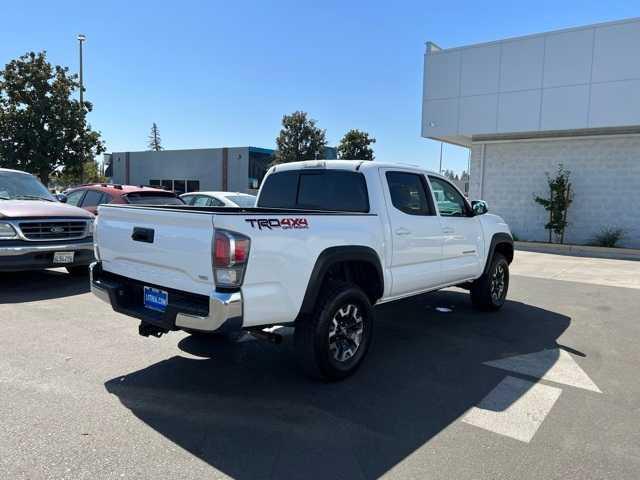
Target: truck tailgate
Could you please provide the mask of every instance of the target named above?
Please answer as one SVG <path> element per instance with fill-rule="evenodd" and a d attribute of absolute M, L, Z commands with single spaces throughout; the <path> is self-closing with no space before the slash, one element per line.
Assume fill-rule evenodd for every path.
<path fill-rule="evenodd" d="M 214 287 L 214 279 L 212 265 L 213 214 L 208 213 L 121 206 L 100 206 L 96 231 L 102 264 L 102 268 L 106 271 L 144 282 L 179 290 L 208 295 Z"/>

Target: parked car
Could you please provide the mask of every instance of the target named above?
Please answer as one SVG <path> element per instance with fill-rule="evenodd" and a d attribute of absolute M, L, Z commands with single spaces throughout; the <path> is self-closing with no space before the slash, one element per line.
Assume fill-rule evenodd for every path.
<path fill-rule="evenodd" d="M 185 203 L 174 192 L 145 186 L 122 185 L 101 183 L 102 184 L 90 184 L 66 190 L 63 196 L 58 197 L 61 201 L 71 205 L 81 207 L 97 216 L 98 205 L 109 204 L 162 205 L 181 205 Z"/>
<path fill-rule="evenodd" d="M 247 208 L 255 206 L 256 196 L 244 193 L 234 192 L 208 191 L 210 192 L 196 192 L 186 193 L 180 196 L 186 204 L 194 206 L 215 206 L 238 207 Z"/>
<path fill-rule="evenodd" d="M 90 263 L 94 260 L 93 249 L 93 215 L 79 208 L 59 203 L 33 175 L 16 170 L 0 169 L 0 271 L 36 270 L 57 267 L 65 267 L 72 274 L 86 274 Z"/>
<path fill-rule="evenodd" d="M 508 226 L 500 216 L 488 214 L 485 202 L 469 203 L 456 187 L 442 176 L 415 168 L 378 162 L 342 161 L 313 161 L 279 165 L 269 168 L 258 196 L 257 208 L 246 212 L 230 212 L 223 208 L 191 208 L 103 206 L 96 225 L 99 259 L 92 267 L 91 290 L 118 312 L 140 319 L 139 334 L 158 336 L 173 330 L 196 332 L 227 332 L 247 329 L 259 335 L 274 337 L 265 327 L 275 325 L 294 325 L 294 346 L 304 368 L 315 377 L 332 380 L 341 379 L 355 372 L 365 356 L 372 338 L 375 312 L 372 306 L 447 287 L 460 286 L 470 290 L 472 304 L 483 310 L 497 310 L 504 304 L 509 284 L 509 265 L 513 258 L 513 240 Z M 455 202 L 458 208 L 441 210 L 434 190 L 446 191 L 445 202 Z"/>

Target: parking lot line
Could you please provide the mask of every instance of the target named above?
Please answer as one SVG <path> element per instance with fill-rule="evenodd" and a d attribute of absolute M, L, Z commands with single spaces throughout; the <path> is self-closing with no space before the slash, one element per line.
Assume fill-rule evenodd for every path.
<path fill-rule="evenodd" d="M 569 353 L 561 349 L 548 349 L 537 352 L 487 362 L 483 364 L 493 367 L 553 382 L 600 393 L 602 392 L 586 373 L 581 369 Z"/>
<path fill-rule="evenodd" d="M 507 376 L 476 406 L 471 408 L 463 418 L 463 422 L 483 429 L 527 443 L 531 441 L 540 426 L 552 408 L 562 391 L 558 388 L 513 377 Z"/>

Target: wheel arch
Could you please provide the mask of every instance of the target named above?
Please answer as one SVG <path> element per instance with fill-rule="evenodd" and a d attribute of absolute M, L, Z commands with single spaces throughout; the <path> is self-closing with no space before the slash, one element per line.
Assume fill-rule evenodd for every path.
<path fill-rule="evenodd" d="M 378 255 L 372 248 L 365 246 L 337 246 L 327 248 L 318 256 L 310 277 L 299 314 L 308 314 L 312 312 L 321 291 L 326 282 L 334 277 L 354 283 L 362 288 L 373 305 L 384 293 L 384 280 L 382 266 Z"/>
<path fill-rule="evenodd" d="M 513 237 L 509 234 L 504 232 L 499 232 L 492 235 L 490 246 L 488 252 L 483 274 L 487 273 L 496 252 L 500 253 L 505 256 L 509 264 L 513 261 L 514 255 Z"/>

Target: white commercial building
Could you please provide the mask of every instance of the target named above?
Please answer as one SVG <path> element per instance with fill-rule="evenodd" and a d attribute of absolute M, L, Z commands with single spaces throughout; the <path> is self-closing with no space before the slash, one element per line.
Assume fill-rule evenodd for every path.
<path fill-rule="evenodd" d="M 521 240 L 543 241 L 549 238 L 544 226 L 548 219 L 547 212 L 533 200 L 535 195 L 548 196 L 546 173 L 553 174 L 561 163 L 570 171 L 575 197 L 568 213 L 567 243 L 587 243 L 605 227 L 624 228 L 623 246 L 640 247 L 640 18 L 636 18 L 443 50 L 429 41 L 425 52 L 422 131 L 424 137 L 469 147 L 471 173 L 470 198 L 481 198 L 487 201 L 491 210 L 503 216 Z"/>

